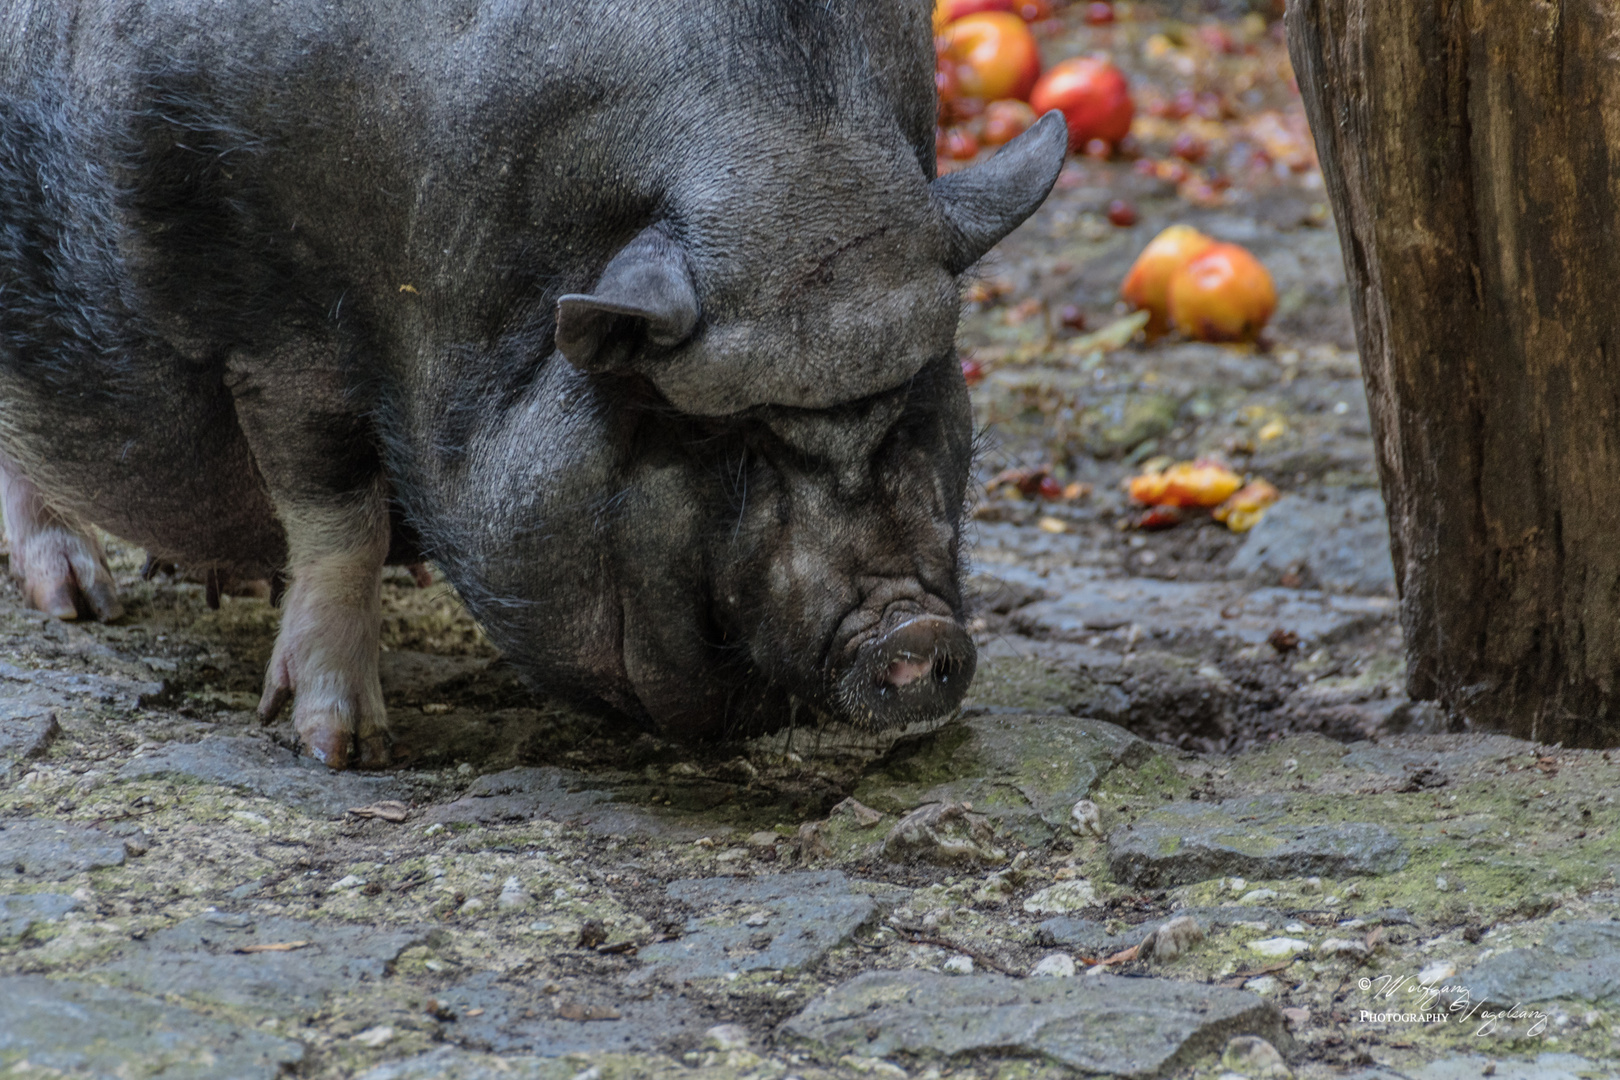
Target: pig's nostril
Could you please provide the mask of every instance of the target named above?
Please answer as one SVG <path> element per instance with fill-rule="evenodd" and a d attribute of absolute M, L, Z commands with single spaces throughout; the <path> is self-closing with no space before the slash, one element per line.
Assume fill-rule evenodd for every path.
<path fill-rule="evenodd" d="M 943 716 L 960 703 L 973 676 L 976 658 L 973 643 L 963 627 L 953 619 L 932 615 L 912 615 L 862 646 L 857 660 L 842 682 L 843 703 L 850 716 L 877 728 Z"/>
<path fill-rule="evenodd" d="M 899 687 L 905 687 L 928 675 L 934 666 L 932 658 L 920 660 L 909 657 L 894 659 L 887 667 L 884 680 L 887 684 Z"/>

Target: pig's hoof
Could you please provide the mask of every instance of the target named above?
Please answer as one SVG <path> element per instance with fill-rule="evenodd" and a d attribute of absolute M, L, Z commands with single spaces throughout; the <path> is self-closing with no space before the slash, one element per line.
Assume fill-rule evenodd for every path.
<path fill-rule="evenodd" d="M 307 753 L 333 770 L 347 769 L 353 739 L 350 734 L 331 727 L 316 727 L 307 731 L 300 727 L 298 732 L 302 746 Z"/>
<path fill-rule="evenodd" d="M 62 524 L 44 524 L 25 535 L 14 538 L 12 546 L 12 571 L 20 580 L 25 600 L 29 605 L 58 619 L 73 620 L 87 614 L 99 620 L 112 621 L 124 613 L 114 583 L 99 544 L 92 538 L 81 534 Z"/>
<path fill-rule="evenodd" d="M 347 715 L 313 710 L 308 713 L 295 707 L 295 728 L 307 753 L 333 770 L 343 770 L 351 767 L 366 768 L 384 768 L 390 763 L 390 740 L 386 730 L 375 730 L 369 734 L 361 735 L 354 732 L 352 714 Z"/>
<path fill-rule="evenodd" d="M 280 656 L 274 657 L 257 714 L 263 723 L 272 721 L 290 699 L 293 703 L 293 725 L 304 751 L 333 770 L 386 767 L 390 758 L 390 739 L 386 724 L 386 712 L 374 674 L 368 687 L 363 678 L 356 686 L 329 673 L 325 679 L 312 679 L 301 689 Z"/>

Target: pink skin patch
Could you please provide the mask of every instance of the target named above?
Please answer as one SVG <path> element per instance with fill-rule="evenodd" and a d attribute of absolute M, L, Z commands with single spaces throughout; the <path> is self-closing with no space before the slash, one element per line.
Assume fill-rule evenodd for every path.
<path fill-rule="evenodd" d="M 925 659 L 900 658 L 891 662 L 885 673 L 885 681 L 891 685 L 899 687 L 907 686 L 928 674 L 933 666 L 933 658 Z"/>

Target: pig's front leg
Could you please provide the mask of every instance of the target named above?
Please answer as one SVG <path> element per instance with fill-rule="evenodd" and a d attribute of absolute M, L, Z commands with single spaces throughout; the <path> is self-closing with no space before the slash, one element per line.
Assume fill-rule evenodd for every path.
<path fill-rule="evenodd" d="M 291 697 L 295 730 L 309 753 L 333 769 L 383 766 L 389 761 L 389 737 L 378 671 L 381 573 L 389 542 L 389 518 L 381 490 L 360 494 L 342 506 L 280 507 L 289 545 L 290 584 L 284 597 L 282 619 L 259 708 L 260 719 L 270 720 Z"/>
<path fill-rule="evenodd" d="M 101 620 L 117 619 L 123 612 L 102 548 L 91 530 L 68 515 L 53 508 L 42 491 L 7 457 L 0 453 L 0 511 L 4 518 L 10 554 L 10 572 L 20 583 L 25 600 L 35 608 L 59 619 L 74 620 L 85 610 Z"/>

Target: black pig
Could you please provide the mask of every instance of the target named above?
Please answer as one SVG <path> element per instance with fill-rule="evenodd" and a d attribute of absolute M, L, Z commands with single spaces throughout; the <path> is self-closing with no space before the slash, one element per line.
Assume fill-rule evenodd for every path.
<path fill-rule="evenodd" d="M 771 726 L 798 710 L 878 727 L 943 715 L 962 699 L 976 659 L 962 620 L 960 528 L 972 441 L 968 398 L 954 353 L 958 276 L 1041 203 L 1061 167 L 1067 131 L 1053 113 L 983 166 L 934 180 L 934 96 L 929 0 L 279 0 L 0 0 L 0 476 L 13 570 L 31 603 L 62 618 L 120 613 L 92 523 L 192 569 L 249 578 L 291 574 L 260 713 L 273 716 L 289 698 L 304 746 L 331 767 L 384 764 L 389 742 L 377 671 L 380 572 L 389 555 L 436 559 L 499 648 L 536 686 L 641 716 L 680 736 Z"/>

